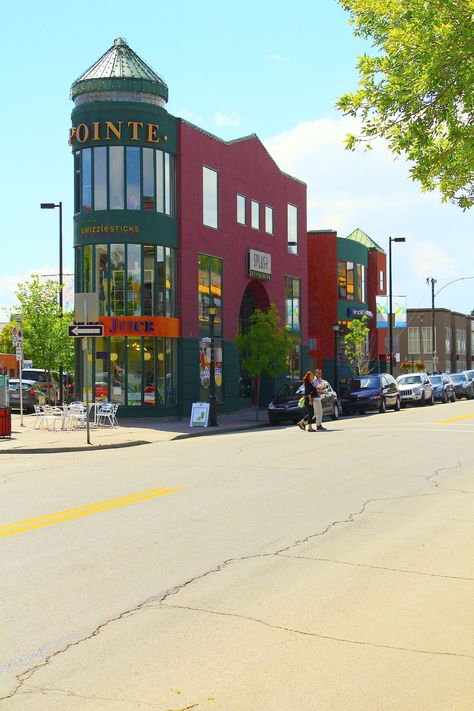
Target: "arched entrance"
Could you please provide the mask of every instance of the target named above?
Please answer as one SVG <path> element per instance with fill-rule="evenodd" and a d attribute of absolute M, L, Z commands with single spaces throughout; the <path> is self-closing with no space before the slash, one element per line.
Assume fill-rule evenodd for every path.
<path fill-rule="evenodd" d="M 239 314 L 239 333 L 243 335 L 248 332 L 250 325 L 250 319 L 255 310 L 258 309 L 265 312 L 270 306 L 270 302 L 266 290 L 260 281 L 252 281 L 247 286 L 242 297 Z M 241 397 L 252 397 L 252 379 L 248 377 L 247 373 L 240 367 L 239 388 L 239 393 Z"/>

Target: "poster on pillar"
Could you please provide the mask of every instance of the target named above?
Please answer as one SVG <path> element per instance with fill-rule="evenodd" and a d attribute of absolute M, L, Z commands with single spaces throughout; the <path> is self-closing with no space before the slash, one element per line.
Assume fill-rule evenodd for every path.
<path fill-rule="evenodd" d="M 392 308 L 394 316 L 393 323 L 394 328 L 406 328 L 407 324 L 407 317 L 406 296 L 392 296 Z M 376 297 L 376 328 L 389 329 L 389 321 L 388 317 L 389 311 L 389 297 L 380 295 Z"/>
<path fill-rule="evenodd" d="M 209 397 L 211 370 L 211 339 L 206 337 L 200 339 L 199 366 L 200 388 L 200 401 L 207 401 Z M 214 345 L 215 381 L 217 402 L 222 401 L 222 383 L 223 379 L 222 372 L 222 350 L 221 339 L 214 339 Z"/>

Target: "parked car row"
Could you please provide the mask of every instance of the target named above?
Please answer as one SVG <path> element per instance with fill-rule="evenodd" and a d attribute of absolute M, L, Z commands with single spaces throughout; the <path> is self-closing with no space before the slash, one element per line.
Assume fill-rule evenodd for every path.
<path fill-rule="evenodd" d="M 457 398 L 464 397 L 468 399 L 474 398 L 474 370 L 454 374 L 440 373 L 430 375 L 423 373 L 402 374 L 396 379 L 388 373 L 367 375 L 352 378 L 340 388 L 339 397 L 329 384 L 326 393 L 322 396 L 323 415 L 336 420 L 342 414 L 347 415 L 372 411 L 385 412 L 388 408 L 398 411 L 406 405 L 434 405 L 435 401 L 445 402 L 454 402 Z M 302 418 L 302 409 L 297 405 L 304 392 L 304 386 L 301 380 L 286 382 L 268 406 L 267 410 L 269 422 L 274 425 L 287 421 L 295 423 Z"/>

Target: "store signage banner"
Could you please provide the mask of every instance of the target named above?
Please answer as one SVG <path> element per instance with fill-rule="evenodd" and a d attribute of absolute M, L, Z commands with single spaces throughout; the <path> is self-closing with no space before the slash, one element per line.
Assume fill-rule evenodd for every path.
<path fill-rule="evenodd" d="M 389 327 L 388 320 L 388 296 L 376 296 L 376 328 L 382 328 L 386 329 Z"/>
<path fill-rule="evenodd" d="M 209 408 L 210 406 L 208 402 L 196 402 L 192 404 L 192 408 L 190 420 L 190 427 L 199 426 L 207 427 L 209 418 Z"/>
<path fill-rule="evenodd" d="M 270 280 L 271 278 L 271 254 L 258 251 L 257 250 L 249 249 L 248 256 L 248 274 L 252 277 L 261 279 Z"/>

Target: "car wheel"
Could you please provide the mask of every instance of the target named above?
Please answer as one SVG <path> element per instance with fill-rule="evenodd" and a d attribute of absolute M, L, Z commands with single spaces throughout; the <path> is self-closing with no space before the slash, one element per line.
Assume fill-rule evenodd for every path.
<path fill-rule="evenodd" d="M 398 411 L 397 412 L 401 410 L 401 402 L 399 397 L 398 397 L 395 404 L 394 409 L 394 411 Z"/>
<path fill-rule="evenodd" d="M 432 406 L 436 403 L 435 402 L 434 393 L 432 393 L 430 400 L 428 402 L 429 405 Z"/>
<path fill-rule="evenodd" d="M 334 409 L 332 414 L 331 417 L 334 420 L 338 420 L 340 415 L 339 411 L 339 407 L 337 403 L 334 404 Z"/>
<path fill-rule="evenodd" d="M 443 393 L 442 397 L 442 401 L 443 403 L 447 403 L 448 402 L 448 398 L 446 390 L 444 390 Z"/>
<path fill-rule="evenodd" d="M 456 393 L 453 391 L 451 398 L 451 402 L 453 403 L 456 402 Z"/>
<path fill-rule="evenodd" d="M 379 407 L 379 412 L 383 414 L 384 413 L 386 412 L 386 402 L 384 398 L 382 396 Z"/>
<path fill-rule="evenodd" d="M 269 418 L 270 425 L 272 426 L 276 426 L 278 423 L 278 421 L 277 420 L 273 418 Z"/>
<path fill-rule="evenodd" d="M 420 402 L 420 406 L 425 406 L 426 404 L 426 399 L 424 391 L 423 393 Z"/>

